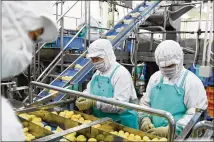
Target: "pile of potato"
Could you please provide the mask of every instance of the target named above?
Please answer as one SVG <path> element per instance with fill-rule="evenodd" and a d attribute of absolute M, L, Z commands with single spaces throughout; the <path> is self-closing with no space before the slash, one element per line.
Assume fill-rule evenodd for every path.
<path fill-rule="evenodd" d="M 140 137 L 142 136 L 131 134 L 133 133 L 130 134 L 129 132 L 125 132 L 122 130 L 118 131 L 112 131 L 109 133 L 125 138 L 123 139 L 127 139 L 131 141 L 145 141 L 143 142 L 152 141 L 167 141 L 167 139 L 165 138 L 160 138 L 162 139 L 155 138 L 151 140 L 148 136 Z"/>
<path fill-rule="evenodd" d="M 25 113 L 21 114 L 19 114 L 19 118 L 20 117 L 27 120 L 32 122 L 42 127 L 44 127 L 44 123 L 43 125 L 42 120 L 41 118 L 34 115 L 30 115 Z"/>
<path fill-rule="evenodd" d="M 26 127 L 24 127 L 23 132 L 24 130 L 25 137 L 25 141 L 31 141 L 35 139 L 36 137 L 32 134 L 30 133 L 28 128 Z"/>
<path fill-rule="evenodd" d="M 74 121 L 76 121 L 80 123 L 84 123 L 82 124 L 87 123 L 93 122 L 91 120 L 87 120 L 82 116 L 80 115 L 82 114 L 76 114 L 72 111 L 64 110 L 66 111 L 63 111 L 58 114 L 58 113 L 54 111 L 55 112 L 51 112 L 62 117 L 64 117 L 70 119 Z M 100 124 L 96 124 L 98 125 L 94 125 L 93 127 L 97 128 L 101 126 Z"/>
<path fill-rule="evenodd" d="M 70 141 L 75 142 L 73 141 L 83 142 L 87 142 L 85 141 L 90 142 L 102 142 L 100 141 L 105 142 L 105 141 L 108 142 L 115 140 L 113 139 L 115 138 L 111 135 L 109 135 L 99 134 L 95 136 L 96 135 L 92 136 L 91 134 L 86 134 L 86 136 L 82 135 L 78 135 L 78 137 L 76 132 L 69 134 L 63 137 L 66 137 L 60 140 L 61 142 Z"/>

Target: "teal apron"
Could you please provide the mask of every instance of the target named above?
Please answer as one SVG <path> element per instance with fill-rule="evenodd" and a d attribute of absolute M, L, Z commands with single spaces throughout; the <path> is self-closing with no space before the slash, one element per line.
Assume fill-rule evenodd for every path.
<path fill-rule="evenodd" d="M 164 110 L 171 113 L 173 116 L 176 122 L 183 117 L 184 114 L 186 113 L 187 109 L 184 103 L 185 90 L 183 88 L 184 82 L 186 77 L 188 73 L 188 70 L 186 70 L 180 85 L 178 88 L 176 84 L 174 85 L 163 84 L 163 75 L 162 77 L 159 84 L 152 88 L 151 93 L 150 102 L 151 100 L 151 108 L 159 109 Z M 152 123 L 153 123 L 155 127 L 167 126 L 168 125 L 168 121 L 164 118 L 156 116 L 152 116 Z M 176 126 L 176 133 L 179 134 L 182 130 L 182 128 Z"/>
<path fill-rule="evenodd" d="M 91 83 L 90 89 L 90 93 L 97 96 L 103 96 L 107 98 L 113 98 L 114 94 L 114 88 L 111 83 L 111 79 L 117 69 L 120 65 L 118 65 L 114 70 L 110 76 L 110 77 L 101 76 L 99 75 L 95 76 Z M 99 118 L 108 117 L 112 118 L 115 121 L 120 121 L 120 122 L 122 125 L 130 127 L 135 129 L 139 129 L 138 122 L 138 116 L 136 111 L 130 110 L 127 109 L 126 111 L 119 114 L 120 113 L 106 113 L 99 110 L 95 107 L 93 107 L 93 112 L 95 116 Z"/>

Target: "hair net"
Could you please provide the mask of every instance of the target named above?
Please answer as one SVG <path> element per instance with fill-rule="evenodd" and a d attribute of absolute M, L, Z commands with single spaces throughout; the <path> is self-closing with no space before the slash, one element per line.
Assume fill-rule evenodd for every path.
<path fill-rule="evenodd" d="M 43 42 L 50 42 L 54 41 L 57 37 L 58 30 L 55 22 L 52 18 L 51 8 L 47 3 L 49 2 L 37 1 L 4 1 L 2 5 L 6 4 L 6 5 L 10 11 L 9 13 L 5 11 L 2 12 L 2 17 L 3 21 L 2 24 L 2 28 L 6 34 L 11 34 L 11 30 L 12 32 L 14 28 L 14 23 L 7 19 L 7 17 L 11 17 L 18 22 L 18 24 L 27 34 L 29 31 L 33 31 L 44 27 L 44 31 L 42 35 L 40 36 L 40 40 Z"/>
<path fill-rule="evenodd" d="M 173 64 L 180 65 L 178 66 L 183 66 L 183 53 L 182 49 L 179 44 L 179 43 L 176 42 L 172 40 L 166 40 L 162 42 L 157 46 L 155 53 L 155 56 L 156 62 L 159 67 L 164 67 L 169 66 Z"/>
<path fill-rule="evenodd" d="M 110 41 L 106 39 L 99 39 L 95 41 L 91 44 L 90 45 L 88 49 L 88 52 L 87 57 L 99 57 L 105 59 L 106 59 L 111 63 L 109 64 L 114 64 L 112 63 L 116 62 L 116 58 L 114 53 L 112 45 Z"/>

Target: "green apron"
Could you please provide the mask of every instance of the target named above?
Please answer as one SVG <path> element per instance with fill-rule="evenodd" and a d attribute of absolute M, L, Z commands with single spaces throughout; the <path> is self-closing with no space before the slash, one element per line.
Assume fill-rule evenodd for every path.
<path fill-rule="evenodd" d="M 183 88 L 184 82 L 186 77 L 188 73 L 188 70 L 186 70 L 181 83 L 179 87 L 178 88 L 176 84 L 174 85 L 163 84 L 163 76 L 161 79 L 159 84 L 152 88 L 151 93 L 150 102 L 151 100 L 151 108 L 159 109 L 164 110 L 171 113 L 173 116 L 176 122 L 183 117 L 184 114 L 186 113 L 187 109 L 184 103 L 185 90 Z M 167 126 L 168 125 L 168 121 L 164 118 L 156 116 L 152 116 L 152 123 L 153 123 L 155 127 Z M 179 135 L 181 133 L 182 129 L 182 127 L 176 126 L 176 133 Z"/>
<path fill-rule="evenodd" d="M 111 83 L 111 79 L 117 69 L 120 65 L 118 65 L 114 70 L 110 76 L 110 77 L 101 76 L 99 75 L 95 76 L 93 80 L 91 81 L 90 92 L 92 94 L 98 96 L 103 96 L 107 98 L 113 98 L 114 94 L 114 88 Z M 135 129 L 139 129 L 138 122 L 138 116 L 136 111 L 130 110 L 127 109 L 126 111 L 119 114 L 120 113 L 106 113 L 99 110 L 95 107 L 93 107 L 93 112 L 95 116 L 99 118 L 108 117 L 112 118 L 115 121 L 120 121 L 120 122 L 122 125 L 130 127 Z"/>

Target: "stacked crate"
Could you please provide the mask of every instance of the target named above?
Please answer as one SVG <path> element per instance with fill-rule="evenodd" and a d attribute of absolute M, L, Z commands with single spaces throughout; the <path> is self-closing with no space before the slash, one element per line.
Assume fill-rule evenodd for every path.
<path fill-rule="evenodd" d="M 206 92 L 207 92 L 208 104 L 208 115 L 212 117 L 214 117 L 214 87 L 207 87 Z"/>

